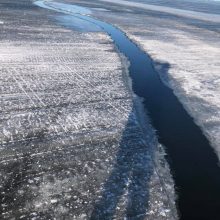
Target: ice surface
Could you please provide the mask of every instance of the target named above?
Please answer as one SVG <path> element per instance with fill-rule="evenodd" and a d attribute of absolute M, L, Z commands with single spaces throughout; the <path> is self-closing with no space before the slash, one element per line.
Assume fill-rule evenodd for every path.
<path fill-rule="evenodd" d="M 131 7 L 137 7 L 143 9 L 160 12 L 167 13 L 178 16 L 188 17 L 190 18 L 203 20 L 207 21 L 211 21 L 220 22 L 220 15 L 216 14 L 212 14 L 194 11 L 187 10 L 170 7 L 157 5 L 146 4 L 132 1 L 120 0 L 100 0 L 102 1 L 116 4 L 123 5 Z"/>
<path fill-rule="evenodd" d="M 187 10 L 194 11 L 209 13 L 213 14 L 220 14 L 219 7 L 220 5 L 218 1 L 206 0 L 174 0 L 176 1 L 170 0 L 126 0 L 129 1 L 134 2 L 138 2 L 146 4 L 156 5 L 170 7 L 174 8 Z"/>
<path fill-rule="evenodd" d="M 51 9 L 50 10 L 54 8 L 54 10 L 58 11 L 59 8 L 61 12 L 63 9 L 63 11 L 75 14 L 81 14 L 88 15 L 92 13 L 91 10 L 88 9 L 84 7 L 82 7 L 75 5 L 69 5 L 57 2 L 49 1 L 35 1 L 34 4 L 47 9 Z"/>
<path fill-rule="evenodd" d="M 72 28 L 79 31 L 84 32 L 99 32 L 103 30 L 98 26 L 87 21 L 73 16 L 67 15 L 59 15 L 61 16 L 56 16 L 56 20 L 61 24 L 67 27 Z"/>
<path fill-rule="evenodd" d="M 50 1 L 51 2 L 46 3 L 48 2 L 45 3 L 48 4 L 50 7 L 57 8 L 55 9 L 59 8 L 63 10 L 64 11 L 70 12 L 71 13 L 78 14 L 80 14 L 78 13 L 87 15 L 91 14 L 91 10 L 88 9 L 84 7 L 82 7 L 75 5 L 69 5 L 61 3 Z"/>
<path fill-rule="evenodd" d="M 98 13 L 96 15 L 99 19 L 103 19 L 118 26 L 132 39 L 150 55 L 154 61 L 154 66 L 160 74 L 163 81 L 169 86 L 173 88 L 175 93 L 184 106 L 204 132 L 213 146 L 220 159 L 220 81 L 219 79 L 220 65 L 218 57 L 220 57 L 220 22 L 216 18 L 214 14 L 209 16 L 209 20 L 199 19 L 201 17 L 193 18 L 190 13 L 182 16 L 176 16 L 168 11 L 166 12 L 162 9 L 161 11 L 151 10 L 145 2 L 146 8 L 129 7 L 137 2 L 130 2 L 128 5 L 126 1 L 120 2 L 124 6 L 121 10 L 120 16 L 117 11 L 117 3 L 114 5 L 104 5 L 112 12 Z M 126 4 L 130 12 L 125 12 Z M 103 6 L 98 1 L 96 5 Z M 190 1 L 187 2 L 190 6 Z"/>
<path fill-rule="evenodd" d="M 13 4 L 5 4 L 1 15 L 3 20 L 7 21 L 7 25 L 3 25 L 0 35 L 0 113 L 0 201 L 0 219 L 88 219 L 92 216 L 112 216 L 116 219 L 132 218 L 137 219 L 172 219 L 176 216 L 174 186 L 167 164 L 164 160 L 164 153 L 147 118 L 143 118 L 143 109 L 141 109 L 140 101 L 131 91 L 126 67 L 122 63 L 127 64 L 126 60 L 117 53 L 110 37 L 100 32 L 91 33 L 79 32 L 65 28 L 57 23 L 53 18 L 57 16 L 55 12 L 38 8 L 26 0 L 20 1 L 12 0 Z"/>

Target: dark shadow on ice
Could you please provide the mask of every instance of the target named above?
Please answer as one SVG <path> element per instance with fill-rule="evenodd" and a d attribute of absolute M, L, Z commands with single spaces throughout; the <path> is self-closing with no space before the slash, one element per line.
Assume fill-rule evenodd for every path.
<path fill-rule="evenodd" d="M 150 149 L 143 140 L 143 133 L 138 125 L 135 114 L 135 111 L 131 111 L 130 115 L 123 133 L 113 169 L 109 177 L 105 183 L 104 182 L 103 191 L 101 197 L 95 206 L 90 219 L 92 220 L 103 219 L 101 220 L 109 219 L 113 219 L 114 215 L 117 210 L 117 217 L 123 217 L 139 219 L 144 219 L 148 204 L 149 193 L 148 188 L 148 183 L 152 173 L 152 161 L 150 155 L 151 150 Z M 120 209 L 124 209 L 126 213 L 125 213 Z"/>

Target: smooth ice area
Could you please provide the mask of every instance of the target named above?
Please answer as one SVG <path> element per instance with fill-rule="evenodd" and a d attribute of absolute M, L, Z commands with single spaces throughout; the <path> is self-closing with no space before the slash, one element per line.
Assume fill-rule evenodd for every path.
<path fill-rule="evenodd" d="M 91 15 L 92 11 L 86 8 L 74 5 L 68 5 L 66 4 L 49 1 L 35 1 L 34 4 L 38 6 L 43 8 L 52 10 L 60 12 L 64 12 L 67 14 L 69 13 L 72 14 Z M 82 32 L 86 30 L 86 31 L 90 31 L 94 32 L 101 31 L 101 29 L 100 27 L 85 20 L 69 15 L 60 15 L 61 16 L 56 16 L 56 20 L 62 25 L 64 25 L 70 28 L 74 28 L 75 30 L 82 31 Z"/>
<path fill-rule="evenodd" d="M 70 28 L 72 28 L 79 31 L 84 32 L 98 32 L 103 30 L 98 26 L 88 21 L 69 15 L 59 15 L 61 16 L 56 16 L 56 18 L 55 18 L 60 24 Z"/>
<path fill-rule="evenodd" d="M 92 14 L 91 10 L 88 9 L 84 7 L 82 7 L 75 5 L 69 5 L 61 3 L 49 1 L 35 1 L 34 4 L 39 5 L 37 6 L 42 7 L 48 9 L 53 10 L 53 7 L 55 11 L 65 11 L 65 13 L 69 13 L 78 14 L 87 15 Z"/>

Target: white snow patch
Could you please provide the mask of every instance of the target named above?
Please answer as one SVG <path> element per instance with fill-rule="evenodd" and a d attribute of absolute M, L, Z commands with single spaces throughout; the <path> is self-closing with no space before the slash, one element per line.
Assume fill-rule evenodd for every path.
<path fill-rule="evenodd" d="M 54 204 L 58 202 L 58 200 L 57 199 L 53 199 L 50 201 L 52 205 L 53 204 Z"/>
<path fill-rule="evenodd" d="M 99 0 L 102 1 L 117 4 L 134 7 L 136 7 L 148 10 L 155 11 L 163 12 L 179 16 L 187 17 L 197 19 L 208 21 L 211 21 L 220 22 L 220 15 L 193 11 L 180 9 L 163 6 L 153 5 L 135 2 L 132 2 L 124 0 Z"/>

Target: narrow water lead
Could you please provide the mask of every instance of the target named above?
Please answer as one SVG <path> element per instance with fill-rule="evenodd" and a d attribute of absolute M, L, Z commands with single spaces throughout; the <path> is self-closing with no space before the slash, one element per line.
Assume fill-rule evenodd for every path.
<path fill-rule="evenodd" d="M 150 57 L 142 51 L 130 40 L 126 36 L 122 31 L 109 24 L 90 17 L 77 14 L 72 14 L 76 17 L 94 24 L 100 27 L 111 36 L 119 50 L 129 59 L 130 63 L 129 71 L 132 79 L 133 87 L 134 92 L 139 96 L 144 98 L 144 104 L 149 114 L 153 124 L 157 131 L 159 142 L 165 146 L 168 155 L 168 159 L 174 178 L 178 199 L 177 203 L 181 220 L 220 220 L 220 169 L 218 166 L 218 159 L 207 139 L 203 134 L 200 128 L 195 124 L 193 120 L 176 97 L 171 89 L 163 84 L 152 66 Z M 53 8 L 47 5 L 46 8 L 70 14 L 70 12 L 60 8 Z M 161 64 L 164 69 L 169 69 L 169 64 Z"/>

